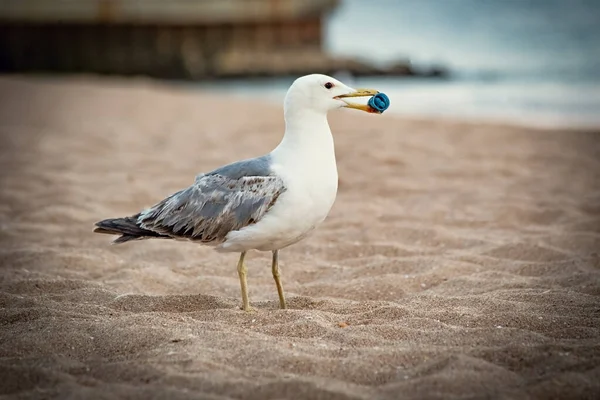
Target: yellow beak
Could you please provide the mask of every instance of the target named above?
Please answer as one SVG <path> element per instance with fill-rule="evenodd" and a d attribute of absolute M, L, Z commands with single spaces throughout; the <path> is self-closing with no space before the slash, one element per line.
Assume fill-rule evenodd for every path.
<path fill-rule="evenodd" d="M 379 91 L 372 89 L 356 89 L 356 92 L 354 92 L 347 94 L 337 96 L 336 98 L 340 98 L 359 97 L 364 97 L 368 96 L 370 97 L 375 95 L 379 93 Z"/>
<path fill-rule="evenodd" d="M 371 113 L 380 113 L 380 112 L 371 107 L 367 104 L 360 104 L 352 103 L 343 99 L 347 98 L 360 97 L 371 97 L 379 93 L 379 91 L 372 89 L 356 89 L 356 91 L 348 94 L 336 96 L 335 98 L 343 100 L 347 105 L 344 107 L 356 109 Z"/>

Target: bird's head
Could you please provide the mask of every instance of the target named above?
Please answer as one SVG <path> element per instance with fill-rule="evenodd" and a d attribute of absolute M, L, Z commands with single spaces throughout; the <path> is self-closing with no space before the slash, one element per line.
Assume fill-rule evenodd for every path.
<path fill-rule="evenodd" d="M 331 77 L 326 75 L 316 74 L 311 74 L 296 79 L 289 89 L 286 95 L 284 105 L 286 112 L 301 109 L 309 109 L 321 113 L 326 114 L 328 111 L 344 107 L 356 109 L 372 113 L 382 113 L 367 104 L 361 104 L 352 102 L 351 98 L 362 97 L 370 97 L 380 93 L 376 90 L 370 89 L 354 89 Z"/>

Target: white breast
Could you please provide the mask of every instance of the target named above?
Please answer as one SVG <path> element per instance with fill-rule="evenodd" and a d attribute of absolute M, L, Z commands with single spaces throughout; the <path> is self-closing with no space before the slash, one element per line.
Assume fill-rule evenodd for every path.
<path fill-rule="evenodd" d="M 338 179 L 333 140 L 325 119 L 325 126 L 321 126 L 321 131 L 310 131 L 303 137 L 286 135 L 281 143 L 271 154 L 273 172 L 282 178 L 287 190 L 280 195 L 277 201 L 262 219 L 255 224 L 229 234 L 226 241 L 217 249 L 223 251 L 243 251 L 254 249 L 265 251 L 279 249 L 290 245 L 304 238 L 326 218 L 336 198 Z"/>
<path fill-rule="evenodd" d="M 313 229 L 326 218 L 335 200 L 337 192 L 338 178 L 335 157 L 333 156 L 328 159 L 312 159 L 311 164 L 294 165 L 276 164 L 277 172 L 284 180 L 287 190 L 280 197 L 280 202 L 273 207 L 273 215 L 278 214 L 280 219 L 290 225 L 294 225 L 296 229 L 303 235 Z"/>

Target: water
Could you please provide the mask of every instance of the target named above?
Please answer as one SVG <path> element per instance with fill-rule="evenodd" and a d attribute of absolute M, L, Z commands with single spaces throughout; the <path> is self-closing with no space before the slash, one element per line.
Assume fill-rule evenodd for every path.
<path fill-rule="evenodd" d="M 497 120 L 545 126 L 600 126 L 600 0 L 382 0 L 375 2 L 360 0 L 347 0 L 331 15 L 326 31 L 326 47 L 333 54 L 358 56 L 381 64 L 407 58 L 416 66 L 438 64 L 449 67 L 453 73 L 450 80 L 402 79 L 394 78 L 362 79 L 351 83 L 356 86 L 373 87 L 387 93 L 392 101 L 389 113 L 423 116 L 439 116 L 485 120 Z M 245 82 L 240 92 L 239 83 L 224 86 L 233 92 L 244 95 L 258 96 L 278 102 L 282 100 L 290 80 L 277 79 L 269 82 Z"/>

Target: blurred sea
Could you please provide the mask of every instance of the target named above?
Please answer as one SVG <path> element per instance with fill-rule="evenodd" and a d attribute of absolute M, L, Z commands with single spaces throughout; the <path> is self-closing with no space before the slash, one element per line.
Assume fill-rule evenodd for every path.
<path fill-rule="evenodd" d="M 446 80 L 407 78 L 358 79 L 349 83 L 357 87 L 374 87 L 390 95 L 392 104 L 388 112 L 419 116 L 438 116 L 484 120 L 497 120 L 521 124 L 545 126 L 600 126 L 600 0 L 382 0 L 375 2 L 360 0 L 345 0 L 332 15 L 326 27 L 327 48 L 331 53 L 365 58 L 380 63 L 392 62 L 399 59 L 408 59 L 416 66 L 442 65 L 451 69 L 451 78 Z M 211 84 L 205 86 L 245 96 L 251 96 L 281 102 L 291 80 L 275 79 Z"/>

